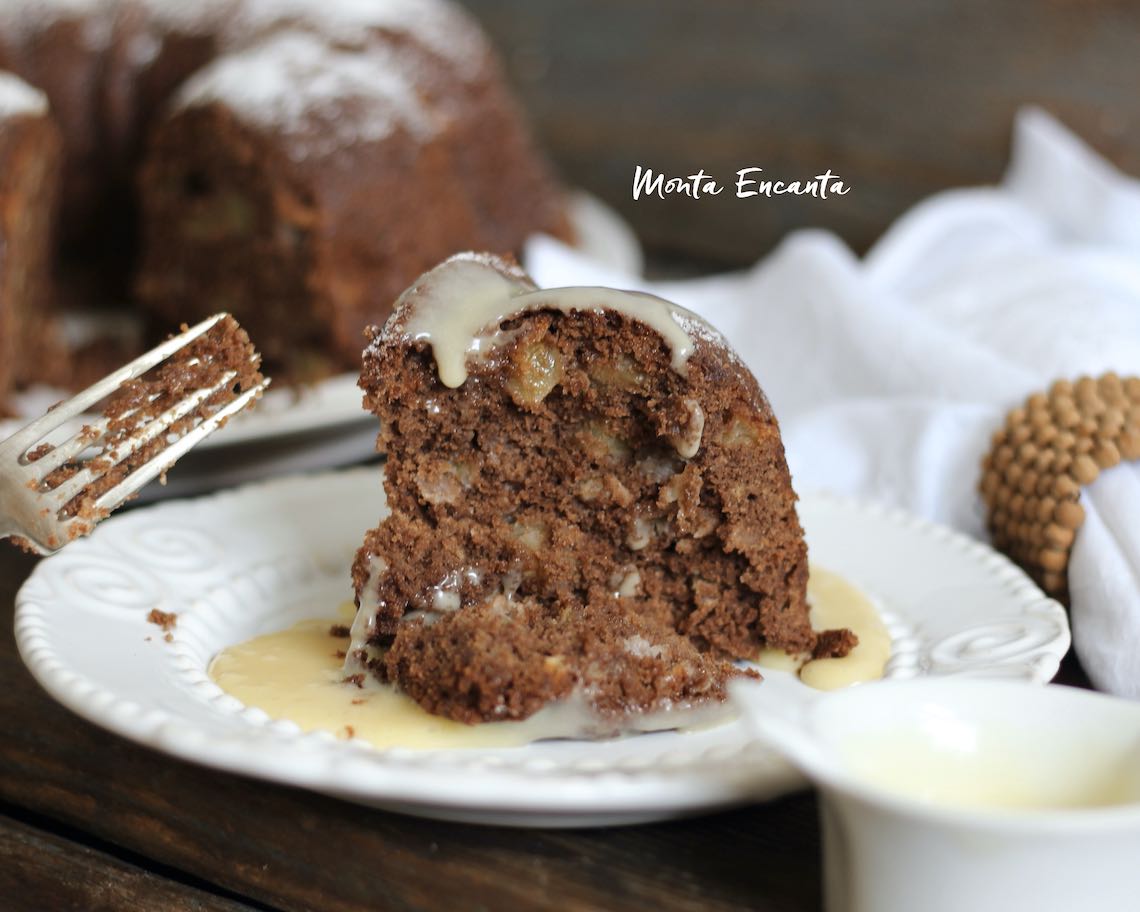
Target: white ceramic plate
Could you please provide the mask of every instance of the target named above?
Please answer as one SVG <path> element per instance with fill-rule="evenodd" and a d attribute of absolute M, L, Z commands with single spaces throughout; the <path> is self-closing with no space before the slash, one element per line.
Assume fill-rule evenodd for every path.
<path fill-rule="evenodd" d="M 383 509 L 380 472 L 373 468 L 282 479 L 195 500 L 169 502 L 111 518 L 86 538 L 39 564 L 17 597 L 16 636 L 22 656 L 36 678 L 61 703 L 97 725 L 161 751 L 208 766 L 313 789 L 370 805 L 426 816 L 477 822 L 553 826 L 607 825 L 664 818 L 779 795 L 803 784 L 798 775 L 735 722 L 695 733 L 663 732 L 603 743 L 547 742 L 511 749 L 448 751 L 379 750 L 322 733 L 302 734 L 288 721 L 274 721 L 221 692 L 205 675 L 211 657 L 226 646 L 334 609 L 349 594 L 348 565 L 365 529 L 375 524 Z M 1052 677 L 1070 642 L 1065 613 L 1004 558 L 967 538 L 897 512 L 824 496 L 808 496 L 800 504 L 813 560 L 846 576 L 879 599 L 894 642 L 889 677 L 954 674 L 1002 676 L 1043 683 Z M 810 694 L 792 675 L 768 671 L 765 687 L 796 701 Z M 179 613 L 171 643 L 145 617 L 153 607 Z"/>
<path fill-rule="evenodd" d="M 361 393 L 357 386 L 357 372 L 334 376 L 302 390 L 271 388 L 255 410 L 236 416 L 222 429 L 197 445 L 195 453 L 215 448 L 276 441 L 285 438 L 336 430 L 341 433 L 350 426 L 358 426 L 374 436 L 375 419 L 362 410 Z M 569 215 L 576 232 L 578 249 L 603 265 L 631 274 L 640 274 L 642 267 L 641 248 L 632 230 L 619 215 L 595 197 L 579 191 L 569 197 Z M 18 430 L 26 421 L 43 413 L 67 393 L 40 387 L 14 397 L 14 410 L 22 417 L 8 420 L 0 419 L 0 440 Z M 75 423 L 75 431 L 93 419 L 80 417 Z M 339 464 L 331 458 L 321 467 L 331 467 Z M 372 450 L 367 442 L 364 456 Z"/>

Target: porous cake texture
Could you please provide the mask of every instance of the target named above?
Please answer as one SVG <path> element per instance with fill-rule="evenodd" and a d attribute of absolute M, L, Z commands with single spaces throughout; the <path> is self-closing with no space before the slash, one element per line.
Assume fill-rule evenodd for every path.
<path fill-rule="evenodd" d="M 742 672 L 733 660 L 754 658 L 766 646 L 804 654 L 840 654 L 854 643 L 851 633 L 819 635 L 810 626 L 806 596 L 807 554 L 776 419 L 756 381 L 718 333 L 694 315 L 653 296 L 596 288 L 540 290 L 512 264 L 486 254 L 462 254 L 443 262 L 405 291 L 387 325 L 373 330 L 361 377 L 366 407 L 379 417 L 390 515 L 367 535 L 352 567 L 358 607 L 346 671 L 392 682 L 431 712 L 465 722 L 527 718 L 546 706 L 573 703 L 587 707 L 594 733 L 613 733 L 636 717 L 723 701 L 728 680 Z"/>

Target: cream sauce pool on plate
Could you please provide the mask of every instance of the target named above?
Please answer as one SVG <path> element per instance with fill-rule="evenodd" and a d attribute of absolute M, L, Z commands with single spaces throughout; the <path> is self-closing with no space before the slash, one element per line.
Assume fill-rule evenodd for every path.
<path fill-rule="evenodd" d="M 848 627 L 858 636 L 858 643 L 846 656 L 808 661 L 775 649 L 764 649 L 757 661 L 761 666 L 797 673 L 804 683 L 818 690 L 832 690 L 881 677 L 891 653 L 891 638 L 874 603 L 864 592 L 840 575 L 815 565 L 810 568 L 808 595 L 812 628 L 818 631 Z"/>
<path fill-rule="evenodd" d="M 361 686 L 343 681 L 343 651 L 348 639 L 333 636 L 329 629 L 352 619 L 352 604 L 345 604 L 338 619 L 304 620 L 285 630 L 263 635 L 225 649 L 210 662 L 209 677 L 228 694 L 276 719 L 288 719 L 305 731 L 327 730 L 342 738 L 358 738 L 378 748 L 399 747 L 414 749 L 481 748 L 518 746 L 555 735 L 566 722 L 565 715 L 544 711 L 521 722 L 503 722 L 468 725 L 429 714 L 407 696 L 370 680 Z M 808 591 L 814 628 L 852 627 L 861 643 L 846 658 L 811 661 L 798 668 L 801 679 L 808 685 L 826 690 L 880 677 L 890 651 L 890 639 L 870 599 L 837 574 L 813 566 Z M 802 662 L 779 651 L 765 651 L 760 664 L 794 671 Z"/>
<path fill-rule="evenodd" d="M 379 748 L 398 746 L 415 749 L 432 749 L 462 747 L 500 747 L 526 744 L 535 737 L 524 723 L 493 723 L 471 726 L 429 714 L 407 696 L 369 680 L 362 686 L 344 682 L 343 651 L 349 639 L 332 636 L 329 628 L 351 618 L 352 605 L 348 603 L 340 621 L 327 619 L 304 620 L 285 630 L 260 636 L 223 650 L 210 663 L 209 676 L 221 688 L 248 706 L 257 707 L 275 719 L 289 719 L 304 731 L 327 730 L 342 738 L 360 738 Z"/>

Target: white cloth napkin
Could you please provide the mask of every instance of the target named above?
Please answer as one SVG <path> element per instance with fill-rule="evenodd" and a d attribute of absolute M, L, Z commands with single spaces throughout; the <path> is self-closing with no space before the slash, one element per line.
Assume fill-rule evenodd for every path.
<path fill-rule="evenodd" d="M 778 413 L 797 489 L 849 493 L 894 504 L 984 539 L 983 508 L 976 490 L 982 456 L 1007 411 L 1054 379 L 1115 370 L 1123 375 L 1140 372 L 1140 183 L 1123 176 L 1043 111 L 1028 108 L 1016 118 L 1012 164 L 1001 186 L 943 192 L 913 207 L 860 261 L 833 235 L 819 231 L 797 231 L 750 270 L 688 281 L 655 282 L 615 273 L 550 238 L 532 239 L 525 265 L 541 286 L 596 284 L 649 290 L 699 312 L 725 333 L 759 379 Z M 1099 688 L 1140 699 L 1140 471 L 1132 464 L 1106 471 L 1082 496 L 1088 518 L 1077 539 L 1069 569 L 1075 647 L 1091 679 Z"/>

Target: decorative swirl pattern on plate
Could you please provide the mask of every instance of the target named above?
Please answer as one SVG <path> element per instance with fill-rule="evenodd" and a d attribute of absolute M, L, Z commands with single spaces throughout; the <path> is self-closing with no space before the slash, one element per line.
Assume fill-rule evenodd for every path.
<path fill-rule="evenodd" d="M 637 819 L 779 794 L 801 782 L 791 769 L 737 723 L 693 734 L 665 733 L 597 744 L 558 742 L 513 749 L 441 752 L 378 750 L 321 733 L 302 734 L 292 722 L 276 721 L 224 694 L 205 675 L 209 659 L 223 646 L 300 618 L 293 606 L 309 594 L 331 610 L 347 591 L 347 565 L 362 533 L 382 511 L 375 468 L 273 481 L 193 501 L 165 504 L 107 520 L 92 537 L 41 563 L 18 596 L 16 634 L 24 661 L 49 693 L 87 719 L 146 745 L 204 764 L 331 792 L 370 804 L 429 808 L 435 816 L 477 817 L 585 821 Z M 886 672 L 890 677 L 977 672 L 1046 682 L 1070 644 L 1066 615 L 1006 559 L 966 537 L 894 510 L 836 497 L 804 498 L 810 545 L 819 562 L 860 582 L 871 569 L 865 587 L 880 598 L 895 652 Z M 935 578 L 953 564 L 953 586 L 967 575 L 987 616 L 939 617 L 939 636 L 924 632 L 930 609 L 904 592 L 891 574 L 922 574 Z M 158 602 L 178 604 L 179 618 L 172 644 L 153 636 L 144 614 Z M 845 565 L 853 541 L 882 545 L 866 552 L 873 567 Z M 282 531 L 282 517 L 305 516 L 308 526 Z"/>
<path fill-rule="evenodd" d="M 959 631 L 929 646 L 929 659 L 932 673 L 950 675 L 964 672 L 975 673 L 990 668 L 996 672 L 1017 674 L 1020 670 L 1026 678 L 1032 676 L 1028 673 L 1042 657 L 1050 655 L 1053 645 L 1064 632 L 1054 616 L 1026 614 L 1023 618 L 976 625 Z"/>
<path fill-rule="evenodd" d="M 67 562 L 53 578 L 58 598 L 83 603 L 84 610 L 112 613 L 133 613 L 149 611 L 162 600 L 163 590 L 159 582 L 152 574 L 128 562 L 115 560 L 104 554 L 92 554 Z"/>
<path fill-rule="evenodd" d="M 168 572 L 187 573 L 204 572 L 216 566 L 223 557 L 225 548 L 216 535 L 209 531 L 180 524 L 150 523 L 131 530 L 131 535 L 125 537 L 124 548 L 127 555 L 145 555 L 147 564 L 159 573 Z"/>

